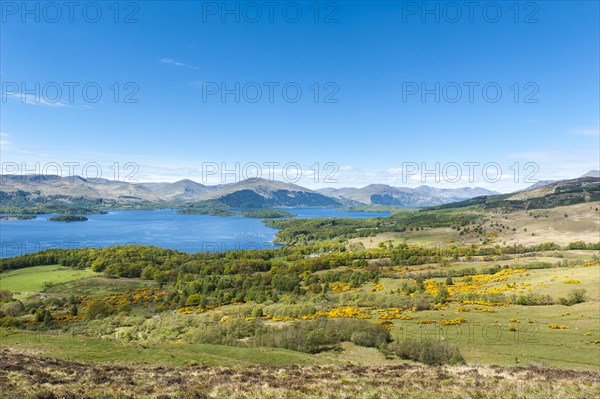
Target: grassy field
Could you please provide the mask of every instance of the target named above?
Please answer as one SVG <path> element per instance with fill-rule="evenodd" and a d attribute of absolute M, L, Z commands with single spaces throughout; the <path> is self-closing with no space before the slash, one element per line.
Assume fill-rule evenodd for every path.
<path fill-rule="evenodd" d="M 156 282 L 152 281 L 135 278 L 108 278 L 104 277 L 100 274 L 93 274 L 95 276 L 79 280 L 75 280 L 54 285 L 44 291 L 49 294 L 61 294 L 68 291 L 71 295 L 100 296 L 108 295 L 115 292 L 124 292 L 128 290 L 134 290 L 146 287 L 157 286 Z"/>
<path fill-rule="evenodd" d="M 519 244 L 529 245 L 553 242 L 564 245 L 574 241 L 597 242 L 599 238 L 600 224 L 600 211 L 597 202 L 565 206 L 549 209 L 539 209 L 531 211 L 520 211 L 509 213 L 496 214 L 490 213 L 482 225 L 489 232 L 485 237 L 492 242 L 507 245 Z M 481 242 L 481 237 L 468 235 L 462 236 L 457 231 L 447 227 L 437 227 L 413 231 L 380 233 L 373 237 L 351 239 L 349 243 L 361 243 L 367 248 L 375 248 L 382 242 L 391 241 L 395 244 L 404 243 L 429 246 L 450 243 L 468 244 Z M 492 225 L 498 223 L 507 227 L 500 231 L 496 231 Z"/>
<path fill-rule="evenodd" d="M 11 347 L 17 349 L 37 352 L 56 358 L 71 361 L 94 363 L 115 363 L 125 365 L 181 366 L 188 365 L 223 366 L 243 366 L 255 364 L 290 365 L 303 365 L 331 363 L 310 355 L 285 349 L 232 347 L 220 345 L 202 344 L 161 343 L 156 345 L 141 345 L 122 343 L 117 340 L 92 338 L 77 335 L 71 332 L 38 333 L 3 329 L 0 333 L 0 341 L 3 347 Z"/>
<path fill-rule="evenodd" d="M 559 305 L 543 306 L 511 306 L 494 308 L 495 313 L 491 313 L 474 310 L 467 312 L 457 312 L 458 305 L 449 305 L 444 311 L 425 311 L 416 313 L 413 320 L 397 321 L 392 331 L 393 337 L 400 340 L 407 338 L 443 340 L 458 345 L 468 364 L 494 364 L 506 366 L 517 365 L 527 366 L 533 364 L 565 369 L 600 370 L 600 316 L 598 312 L 598 302 L 580 304 L 569 307 Z M 464 324 L 445 326 L 439 324 L 439 320 L 450 320 L 461 317 L 465 320 Z M 566 330 L 548 328 L 551 323 L 567 326 Z M 424 320 L 434 320 L 436 324 L 418 324 Z M 476 308 L 462 305 L 461 308 Z M 510 326 L 514 326 L 516 331 L 511 331 Z"/>
<path fill-rule="evenodd" d="M 58 265 L 48 265 L 46 266 L 37 266 L 0 273 L 0 289 L 8 290 L 20 297 L 30 294 L 41 292 L 56 284 L 79 280 L 90 277 L 100 275 L 90 269 L 78 270 Z"/>

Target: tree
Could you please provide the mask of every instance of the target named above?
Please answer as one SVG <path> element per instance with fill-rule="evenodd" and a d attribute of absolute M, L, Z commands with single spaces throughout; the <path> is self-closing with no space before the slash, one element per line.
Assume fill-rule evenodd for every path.
<path fill-rule="evenodd" d="M 195 306 L 200 305 L 203 299 L 203 295 L 201 294 L 193 294 L 189 296 L 186 301 L 186 306 Z"/>
<path fill-rule="evenodd" d="M 449 295 L 448 289 L 447 289 L 445 285 L 441 284 L 438 284 L 438 293 L 435 299 L 436 302 L 440 303 L 444 303 L 448 301 Z"/>
<path fill-rule="evenodd" d="M 256 306 L 252 309 L 251 316 L 255 318 L 259 318 L 263 316 L 263 311 L 262 307 L 258 306 Z"/>
<path fill-rule="evenodd" d="M 77 316 L 78 314 L 78 308 L 76 304 L 73 304 L 71 307 L 70 311 L 70 315 L 73 316 Z"/>
<path fill-rule="evenodd" d="M 49 327 L 52 323 L 54 319 L 50 312 L 46 312 L 46 313 L 43 319 L 43 324 L 45 327 Z"/>
<path fill-rule="evenodd" d="M 446 280 L 446 285 L 453 285 L 453 281 L 451 276 L 448 276 Z"/>

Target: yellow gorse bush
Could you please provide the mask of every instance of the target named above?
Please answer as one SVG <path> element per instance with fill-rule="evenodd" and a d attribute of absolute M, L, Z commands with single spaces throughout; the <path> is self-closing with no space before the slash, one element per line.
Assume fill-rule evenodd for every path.
<path fill-rule="evenodd" d="M 349 291 L 352 289 L 349 285 L 348 283 L 342 282 L 332 282 L 334 283 L 329 283 L 329 287 L 332 292 L 340 293 Z"/>
<path fill-rule="evenodd" d="M 387 329 L 389 331 L 392 329 L 393 325 L 394 324 L 390 321 L 386 321 L 388 320 L 384 321 L 376 321 L 372 322 L 372 324 L 377 325 L 381 325 Z"/>
<path fill-rule="evenodd" d="M 560 325 L 553 323 L 552 323 L 548 325 L 549 328 L 554 329 L 558 329 L 565 330 L 570 328 L 568 326 Z"/>
<path fill-rule="evenodd" d="M 455 284 L 447 287 L 448 291 L 451 296 L 467 293 L 486 294 L 503 292 L 504 291 L 515 291 L 520 288 L 526 288 L 531 286 L 531 284 L 526 282 L 522 283 L 510 283 L 502 286 L 487 288 L 483 287 L 487 284 L 492 284 L 506 281 L 511 276 L 514 274 L 522 274 L 526 269 L 504 269 L 494 274 L 480 274 L 471 276 L 471 281 L 466 283 L 464 282 Z M 438 293 L 433 294 L 433 285 L 431 288 L 432 292 L 429 292 L 433 295 Z M 425 287 L 427 291 L 427 282 L 425 282 Z M 437 284 L 435 288 L 437 291 Z"/>
<path fill-rule="evenodd" d="M 382 291 L 385 288 L 379 283 L 374 283 L 371 291 L 374 292 Z"/>
<path fill-rule="evenodd" d="M 463 318 L 459 318 L 461 317 L 453 319 L 447 320 L 440 320 L 440 324 L 443 325 L 459 325 L 464 323 L 467 321 Z"/>
<path fill-rule="evenodd" d="M 349 307 L 342 307 L 334 308 L 328 311 L 322 310 L 316 312 L 315 314 L 302 316 L 301 319 L 307 320 L 310 319 L 314 319 L 319 317 L 330 318 L 349 318 L 364 319 L 368 319 L 372 318 L 362 310 L 357 308 L 347 306 Z"/>

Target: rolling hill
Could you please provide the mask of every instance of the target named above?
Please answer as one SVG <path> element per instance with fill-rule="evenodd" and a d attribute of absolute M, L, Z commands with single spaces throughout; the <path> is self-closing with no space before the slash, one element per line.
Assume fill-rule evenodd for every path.
<path fill-rule="evenodd" d="M 500 208 L 510 210 L 545 209 L 582 203 L 596 201 L 600 201 L 600 177 L 594 177 L 592 172 L 575 179 L 564 180 L 548 182 L 540 187 L 537 183 L 526 190 L 508 194 L 481 196 L 463 201 L 431 207 L 431 209 L 459 208 L 468 207 L 474 205 L 481 205 L 485 208 Z"/>

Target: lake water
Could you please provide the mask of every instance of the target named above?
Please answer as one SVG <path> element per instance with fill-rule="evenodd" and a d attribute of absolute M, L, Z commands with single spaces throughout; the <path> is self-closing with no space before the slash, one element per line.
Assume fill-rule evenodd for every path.
<path fill-rule="evenodd" d="M 46 219 L 55 215 L 39 215 L 35 220 L 0 220 L 0 257 L 10 257 L 52 248 L 102 247 L 128 244 L 149 245 L 189 252 L 222 251 L 240 249 L 273 249 L 276 245 L 272 243 L 277 230 L 266 226 L 259 219 L 236 216 L 227 217 L 203 215 L 182 215 L 173 210 L 156 210 L 152 211 L 112 211 L 104 215 L 87 215 L 89 220 L 84 222 L 51 222 Z M 334 217 L 361 218 L 389 216 L 384 212 L 349 212 L 325 208 L 297 208 L 284 210 L 297 214 L 299 218 Z"/>

